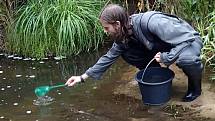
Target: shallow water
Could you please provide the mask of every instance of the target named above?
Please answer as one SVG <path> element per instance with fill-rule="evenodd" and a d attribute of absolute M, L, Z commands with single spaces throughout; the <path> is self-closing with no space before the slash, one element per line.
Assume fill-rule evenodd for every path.
<path fill-rule="evenodd" d="M 56 85 L 64 83 L 71 75 L 79 75 L 83 73 L 86 69 L 95 63 L 100 56 L 106 52 L 106 49 L 90 54 L 83 54 L 79 56 L 73 58 L 69 58 L 61 60 L 45 60 L 40 61 L 23 59 L 25 60 L 8 58 L 2 55 L 0 57 L 1 64 L 0 65 L 0 120 L 10 121 L 8 120 L 17 121 L 49 121 L 82 120 L 93 120 L 97 121 L 106 120 L 124 120 L 128 119 L 129 115 L 124 118 L 124 114 L 129 114 L 128 110 L 124 110 L 127 106 L 125 99 L 120 103 L 116 103 L 116 96 L 112 92 L 116 83 L 115 82 L 120 76 L 127 67 L 127 65 L 120 59 L 106 72 L 101 80 L 97 81 L 90 79 L 86 83 L 82 84 L 78 84 L 73 87 L 66 87 L 54 89 L 49 92 L 47 96 L 42 98 L 38 98 L 34 93 L 34 89 L 39 86 L 48 85 Z M 131 105 L 137 105 L 141 104 L 141 100 L 131 100 L 135 103 Z M 122 112 L 119 115 L 118 112 Z"/>
<path fill-rule="evenodd" d="M 39 86 L 48 85 L 55 85 L 64 83 L 71 75 L 80 75 L 89 67 L 95 63 L 100 56 L 105 53 L 106 49 L 90 54 L 83 54 L 77 57 L 60 60 L 45 60 L 41 61 L 19 60 L 8 59 L 2 56 L 0 58 L 1 63 L 0 66 L 0 121 L 66 121 L 64 120 L 73 121 L 148 121 L 169 120 L 167 121 L 176 120 L 174 117 L 160 115 L 160 108 L 153 108 L 143 105 L 142 100 L 122 94 L 113 94 L 114 89 L 124 81 L 120 77 L 127 71 L 129 67 L 125 62 L 120 59 L 113 65 L 110 68 L 104 75 L 102 79 L 98 81 L 90 79 L 90 80 L 83 84 L 78 84 L 73 87 L 67 88 L 69 87 L 58 88 L 50 91 L 46 97 L 38 99 L 34 93 L 34 89 Z M 43 102 L 44 100 L 48 102 Z"/>

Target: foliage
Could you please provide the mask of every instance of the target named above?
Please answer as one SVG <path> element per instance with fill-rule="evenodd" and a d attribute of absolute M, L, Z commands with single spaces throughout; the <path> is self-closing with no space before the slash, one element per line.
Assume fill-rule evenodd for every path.
<path fill-rule="evenodd" d="M 6 28 L 7 24 L 8 26 L 12 20 L 12 18 L 14 14 L 15 9 L 16 9 L 23 4 L 24 4 L 25 0 L 0 0 L 0 24 L 3 24 Z"/>
<path fill-rule="evenodd" d="M 215 11 L 214 11 L 206 18 L 209 18 L 209 24 L 210 22 L 209 26 L 204 29 L 202 28 L 203 29 L 199 29 L 202 35 L 202 37 L 204 41 L 204 45 L 205 45 L 203 49 L 203 54 L 202 54 L 204 59 L 206 60 L 206 64 L 208 61 L 210 64 L 215 63 L 215 28 L 214 30 L 215 26 Z M 203 25 L 202 23 L 199 25 Z"/>
<path fill-rule="evenodd" d="M 55 54 L 59 56 L 62 55 L 66 55 L 77 54 L 83 51 L 88 51 L 92 48 L 97 49 L 98 45 L 102 43 L 103 33 L 102 29 L 98 21 L 98 14 L 104 2 L 96 0 L 61 0 L 29 0 L 26 4 L 19 9 L 16 14 L 17 18 L 12 24 L 8 30 L 8 42 L 7 46 L 11 51 L 28 56 L 32 56 L 37 58 L 41 58 L 46 56 L 49 54 Z"/>
<path fill-rule="evenodd" d="M 196 22 L 194 21 L 200 21 L 198 20 L 202 19 L 208 15 L 208 13 L 213 11 L 215 6 L 214 4 L 214 0 L 182 0 L 184 1 L 180 1 L 180 5 L 181 4 L 179 8 L 182 11 L 178 11 L 178 13 L 182 15 L 188 20 Z"/>

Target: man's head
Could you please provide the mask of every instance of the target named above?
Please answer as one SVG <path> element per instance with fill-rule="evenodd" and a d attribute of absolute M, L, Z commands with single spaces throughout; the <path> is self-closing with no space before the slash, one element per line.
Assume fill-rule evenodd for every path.
<path fill-rule="evenodd" d="M 127 13 L 124 8 L 118 5 L 114 4 L 110 4 L 106 6 L 105 7 L 102 11 L 99 18 L 102 25 L 104 29 L 104 30 L 110 37 L 112 39 L 115 41 L 123 41 L 125 38 L 128 32 L 127 31 L 129 24 L 129 19 Z"/>

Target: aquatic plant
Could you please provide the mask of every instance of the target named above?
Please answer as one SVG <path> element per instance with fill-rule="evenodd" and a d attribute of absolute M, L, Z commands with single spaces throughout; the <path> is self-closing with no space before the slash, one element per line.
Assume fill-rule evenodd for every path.
<path fill-rule="evenodd" d="M 21 54 L 27 56 L 32 56 L 37 58 L 41 58 L 53 54 L 58 56 L 62 55 L 64 56 L 77 54 L 83 51 L 88 51 L 92 49 L 97 49 L 99 45 L 103 42 L 103 32 L 101 27 L 98 21 L 98 14 L 100 10 L 104 3 L 104 1 L 96 0 L 34 0 L 29 0 L 26 4 L 19 9 L 16 14 L 17 18 L 12 24 L 8 30 L 7 34 L 8 36 L 8 41 L 7 48 L 12 52 Z"/>

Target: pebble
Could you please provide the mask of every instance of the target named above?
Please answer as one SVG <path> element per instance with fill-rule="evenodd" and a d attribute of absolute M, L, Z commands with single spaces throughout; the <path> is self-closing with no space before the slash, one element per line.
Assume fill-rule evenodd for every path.
<path fill-rule="evenodd" d="M 0 74 L 4 73 L 2 72 L 4 71 L 0 71 Z"/>
<path fill-rule="evenodd" d="M 24 58 L 26 59 L 22 59 L 25 61 L 31 60 L 31 58 Z"/>
<path fill-rule="evenodd" d="M 38 63 L 42 64 L 46 62 L 41 61 Z"/>
<path fill-rule="evenodd" d="M 30 75 L 32 76 L 28 76 L 31 78 L 35 78 L 35 75 Z"/>
<path fill-rule="evenodd" d="M 16 75 L 16 77 L 21 77 L 23 75 Z"/>
<path fill-rule="evenodd" d="M 4 119 L 4 116 L 1 116 L 0 119 Z"/>
<path fill-rule="evenodd" d="M 60 91 L 58 94 L 59 95 L 61 95 Z"/>
<path fill-rule="evenodd" d="M 15 106 L 16 106 L 19 104 L 17 103 L 12 104 Z"/>
<path fill-rule="evenodd" d="M 9 55 L 8 58 L 13 58 L 15 56 L 13 55 Z"/>
<path fill-rule="evenodd" d="M 37 59 L 34 58 L 30 60 L 34 61 Z"/>
<path fill-rule="evenodd" d="M 6 90 L 4 89 L 6 88 L 1 88 L 2 91 Z"/>
<path fill-rule="evenodd" d="M 13 57 L 13 59 L 17 60 L 21 60 L 23 58 L 21 57 Z"/>
<path fill-rule="evenodd" d="M 31 114 L 32 111 L 29 110 L 25 112 L 28 114 Z"/>
<path fill-rule="evenodd" d="M 7 78 L 2 78 L 5 80 Z"/>
<path fill-rule="evenodd" d="M 10 84 L 9 86 L 8 84 L 7 88 L 11 88 Z"/>

